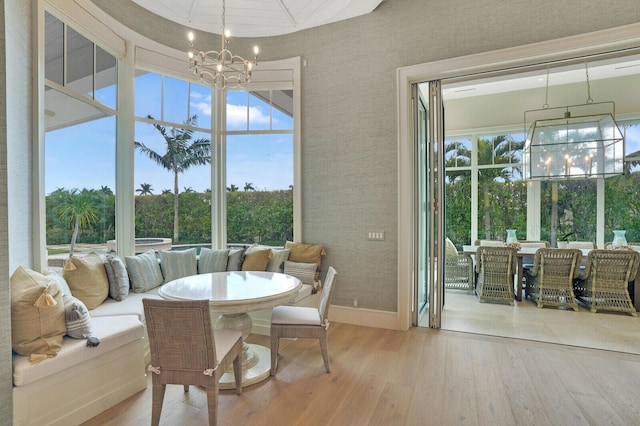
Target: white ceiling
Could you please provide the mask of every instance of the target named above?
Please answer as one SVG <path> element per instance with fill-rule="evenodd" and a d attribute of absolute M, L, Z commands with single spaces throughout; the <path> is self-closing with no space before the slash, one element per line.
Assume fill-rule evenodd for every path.
<path fill-rule="evenodd" d="M 281 35 L 295 32 L 301 30 L 351 18 L 372 12 L 384 0 L 226 0 L 226 28 L 230 30 L 233 37 L 257 37 Z M 220 34 L 222 26 L 222 0 L 131 0 L 140 6 L 167 19 L 194 29 Z"/>
<path fill-rule="evenodd" d="M 480 76 L 458 82 L 448 83 L 443 86 L 443 96 L 448 100 L 524 90 L 538 88 L 544 88 L 547 84 L 551 87 L 575 83 L 585 83 L 584 99 L 587 99 L 587 76 L 584 62 L 579 61 L 568 65 L 551 65 L 547 78 L 547 69 L 539 67 L 537 70 L 520 72 L 516 70 L 509 74 L 486 77 Z M 630 54 L 626 56 L 603 59 L 592 59 L 587 63 L 588 69 L 589 81 L 614 78 L 640 74 L 640 54 Z"/>

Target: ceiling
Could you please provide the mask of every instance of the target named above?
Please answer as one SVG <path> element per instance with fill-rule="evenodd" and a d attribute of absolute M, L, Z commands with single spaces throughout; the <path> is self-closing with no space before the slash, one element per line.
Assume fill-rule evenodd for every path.
<path fill-rule="evenodd" d="M 233 37 L 262 37 L 286 34 L 330 23 L 344 20 L 372 12 L 384 0 L 228 0 L 226 4 L 226 28 L 230 30 Z M 222 26 L 222 0 L 131 0 L 136 4 L 164 18 L 194 29 L 220 34 Z"/>
<path fill-rule="evenodd" d="M 565 85 L 573 83 L 584 83 L 585 87 L 584 96 L 586 101 L 587 95 L 587 70 L 589 81 L 614 78 L 640 74 L 640 54 L 629 54 L 625 56 L 602 59 L 590 59 L 585 70 L 585 61 L 575 61 L 570 64 L 557 64 L 549 67 L 547 78 L 547 69 L 539 66 L 537 70 L 525 71 L 510 70 L 507 74 L 503 73 L 493 76 L 478 76 L 458 82 L 448 83 L 443 88 L 443 94 L 446 99 L 456 99 L 539 88 L 544 88 L 547 84 L 551 87 Z"/>

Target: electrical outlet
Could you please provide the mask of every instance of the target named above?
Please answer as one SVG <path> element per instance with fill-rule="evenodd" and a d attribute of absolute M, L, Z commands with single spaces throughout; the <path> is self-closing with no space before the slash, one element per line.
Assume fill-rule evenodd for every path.
<path fill-rule="evenodd" d="M 383 231 L 368 231 L 368 240 L 373 241 L 384 241 L 385 237 L 385 232 Z"/>

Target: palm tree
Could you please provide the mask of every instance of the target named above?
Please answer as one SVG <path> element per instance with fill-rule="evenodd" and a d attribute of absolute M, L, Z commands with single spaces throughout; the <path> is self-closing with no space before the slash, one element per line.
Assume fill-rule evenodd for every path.
<path fill-rule="evenodd" d="M 185 121 L 185 128 L 172 127 L 168 132 L 164 126 L 153 123 L 153 127 L 162 135 L 166 143 L 166 151 L 162 154 L 148 147 L 144 143 L 137 141 L 134 142 L 135 148 L 139 150 L 165 169 L 173 173 L 174 177 L 174 189 L 173 194 L 174 204 L 173 240 L 175 244 L 179 240 L 178 223 L 179 195 L 178 175 L 193 166 L 210 164 L 211 158 L 211 143 L 209 139 L 203 138 L 192 140 L 194 131 L 187 127 L 194 126 L 198 123 L 196 114 Z M 153 116 L 148 116 L 149 119 L 153 120 Z"/>
<path fill-rule="evenodd" d="M 248 182 L 246 182 L 244 187 L 244 191 L 255 191 L 255 189 L 252 183 Z"/>
<path fill-rule="evenodd" d="M 191 193 L 195 192 L 192 187 L 184 187 L 183 190 L 183 192 L 187 193 Z"/>
<path fill-rule="evenodd" d="M 231 183 L 230 187 L 227 187 L 227 191 L 230 192 L 234 192 L 238 191 L 239 188 L 236 185 L 232 184 Z"/>
<path fill-rule="evenodd" d="M 494 137 L 490 140 L 478 138 L 477 142 L 478 146 L 478 164 L 482 165 L 499 164 L 512 164 L 520 162 L 514 153 L 518 151 L 524 148 L 524 142 L 515 142 L 510 135 L 500 135 Z M 478 169 L 478 185 L 483 194 L 483 206 L 484 216 L 485 238 L 491 239 L 491 221 L 490 212 L 491 186 L 493 182 L 497 181 L 511 182 L 514 177 L 511 168 L 505 167 L 503 168 L 482 168 Z M 456 158 L 449 158 L 446 162 L 446 166 L 453 166 L 456 160 L 458 165 L 471 165 L 471 151 L 462 144 L 450 143 L 445 146 L 445 155 L 453 152 Z M 450 177 L 464 176 L 466 172 L 453 172 Z"/>
<path fill-rule="evenodd" d="M 172 194 L 172 190 L 168 189 L 163 189 L 162 192 L 163 195 L 168 194 Z"/>
<path fill-rule="evenodd" d="M 106 196 L 109 196 L 114 195 L 112 190 L 107 186 L 104 186 L 103 184 L 99 190 L 99 192 Z"/>
<path fill-rule="evenodd" d="M 140 188 L 135 190 L 142 196 L 149 195 L 153 195 L 153 189 L 151 184 L 147 183 L 142 183 L 141 185 L 140 183 Z"/>
<path fill-rule="evenodd" d="M 55 191 L 54 196 L 58 198 L 56 202 L 55 213 L 62 219 L 67 220 L 73 229 L 70 245 L 70 257 L 73 256 L 77 237 L 80 231 L 84 229 L 98 219 L 98 212 L 95 195 L 92 191 L 85 189 L 81 191 L 75 188 L 70 190 L 60 189 Z"/>

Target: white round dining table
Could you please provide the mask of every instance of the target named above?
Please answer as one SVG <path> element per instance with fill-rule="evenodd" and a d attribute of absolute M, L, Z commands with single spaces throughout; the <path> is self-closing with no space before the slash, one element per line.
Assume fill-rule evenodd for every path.
<path fill-rule="evenodd" d="M 216 328 L 233 329 L 241 331 L 244 344 L 243 351 L 243 364 L 242 387 L 248 386 L 266 379 L 270 374 L 270 349 L 261 345 L 245 343 L 246 339 L 251 332 L 252 322 L 248 312 L 270 308 L 287 303 L 295 297 L 302 284 L 299 279 L 282 273 L 243 271 L 230 271 L 226 272 L 208 273 L 189 276 L 170 281 L 160 287 L 158 294 L 163 298 L 169 300 L 209 300 L 213 322 Z M 232 369 L 224 374 L 220 381 L 220 389 L 232 389 L 236 387 Z"/>

